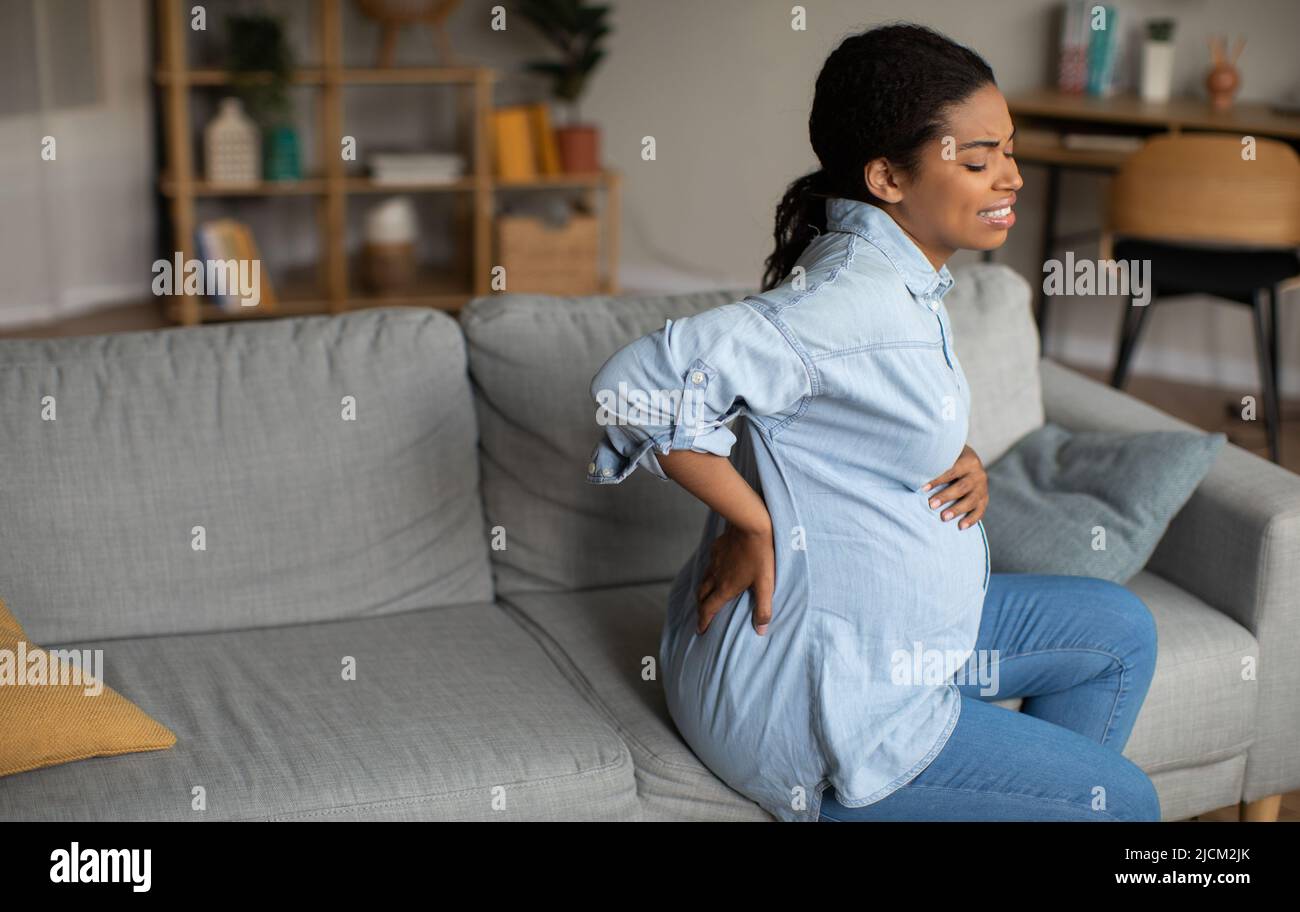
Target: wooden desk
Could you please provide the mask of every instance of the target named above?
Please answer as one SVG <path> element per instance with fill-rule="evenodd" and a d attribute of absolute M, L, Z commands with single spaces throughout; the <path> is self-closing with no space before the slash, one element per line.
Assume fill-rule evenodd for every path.
<path fill-rule="evenodd" d="M 1047 262 L 1062 237 L 1055 232 L 1062 169 L 1115 173 L 1132 152 L 1067 149 L 1059 142 L 1062 133 L 1094 133 L 1146 137 L 1160 133 L 1215 132 L 1281 139 L 1300 151 L 1300 117 L 1274 113 L 1266 103 L 1239 103 L 1226 112 L 1215 112 L 1207 99 L 1175 98 L 1166 103 L 1148 103 L 1131 94 L 1102 98 L 1064 93 L 1049 88 L 1008 97 L 1008 105 L 1017 133 L 1013 151 L 1018 162 L 1042 165 L 1047 169 L 1046 205 L 1040 262 Z M 1040 335 L 1045 341 L 1047 302 L 1040 281 L 1035 284 L 1036 312 Z M 983 261 L 992 261 L 993 251 L 984 251 Z"/>
<path fill-rule="evenodd" d="M 1104 99 L 1064 93 L 1053 90 L 1037 90 L 1007 99 L 1012 116 L 1020 115 L 1027 119 L 1041 119 L 1052 122 L 1077 121 L 1081 123 L 1079 129 L 1090 124 L 1151 128 L 1156 131 L 1207 131 L 1257 135 L 1300 141 L 1300 116 L 1278 115 L 1265 103 L 1239 103 L 1226 112 L 1215 112 L 1207 99 L 1175 98 L 1165 103 L 1147 103 L 1131 93 Z"/>

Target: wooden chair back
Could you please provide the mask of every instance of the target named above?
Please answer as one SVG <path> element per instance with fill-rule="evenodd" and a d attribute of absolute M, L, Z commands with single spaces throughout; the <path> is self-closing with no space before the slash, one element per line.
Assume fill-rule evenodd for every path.
<path fill-rule="evenodd" d="M 1224 247 L 1300 247 L 1300 157 L 1286 142 L 1267 138 L 1254 138 L 1254 158 L 1243 157 L 1247 147 L 1240 135 L 1213 133 L 1167 133 L 1154 136 L 1124 162 L 1112 183 L 1102 235 L 1102 257 L 1109 260 L 1115 236 L 1170 243 Z"/>

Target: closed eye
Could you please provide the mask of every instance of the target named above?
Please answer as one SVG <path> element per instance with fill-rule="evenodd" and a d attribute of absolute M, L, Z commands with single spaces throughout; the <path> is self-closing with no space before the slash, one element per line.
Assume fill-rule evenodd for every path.
<path fill-rule="evenodd" d="M 977 166 L 967 164 L 963 166 L 971 171 L 978 172 L 986 170 L 986 166 L 983 165 Z M 1014 159 L 1014 154 L 1006 151 L 1004 154 L 1006 158 Z"/>

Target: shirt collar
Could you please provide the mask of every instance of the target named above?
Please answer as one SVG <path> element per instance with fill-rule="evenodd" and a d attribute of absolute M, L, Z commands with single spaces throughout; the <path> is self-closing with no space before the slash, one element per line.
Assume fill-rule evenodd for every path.
<path fill-rule="evenodd" d="M 832 197 L 826 200 L 827 230 L 847 231 L 862 236 L 882 251 L 904 279 L 909 290 L 917 296 L 942 298 L 952 286 L 954 281 L 946 264 L 937 272 L 926 256 L 895 220 L 877 206 L 857 200 L 839 197 Z"/>

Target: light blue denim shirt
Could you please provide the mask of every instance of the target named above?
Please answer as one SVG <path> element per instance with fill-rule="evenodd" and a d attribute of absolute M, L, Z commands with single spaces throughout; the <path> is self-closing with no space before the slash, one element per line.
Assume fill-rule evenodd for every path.
<path fill-rule="evenodd" d="M 726 456 L 763 497 L 773 522 L 776 565 L 772 622 L 765 637 L 753 631 L 749 590 L 727 603 L 700 636 L 695 593 L 725 519 L 711 510 L 699 546 L 674 580 L 660 644 L 660 668 L 670 714 L 690 748 L 719 777 L 781 820 L 815 822 L 828 784 L 844 806 L 863 806 L 884 798 L 919 774 L 943 748 L 959 717 L 960 698 L 953 676 L 973 653 L 989 576 L 989 553 L 982 523 L 963 530 L 929 506 L 922 485 L 952 467 L 967 440 L 970 393 L 954 348 L 943 298 L 954 282 L 946 266 L 937 271 L 903 230 L 881 208 L 837 197 L 827 201 L 828 229 L 810 244 L 783 285 L 665 325 L 621 348 L 604 363 L 591 383 L 605 430 L 586 470 L 591 484 L 618 484 L 639 465 L 667 480 L 655 454 L 683 448 Z M 739 437 L 724 425 L 735 418 Z"/>

